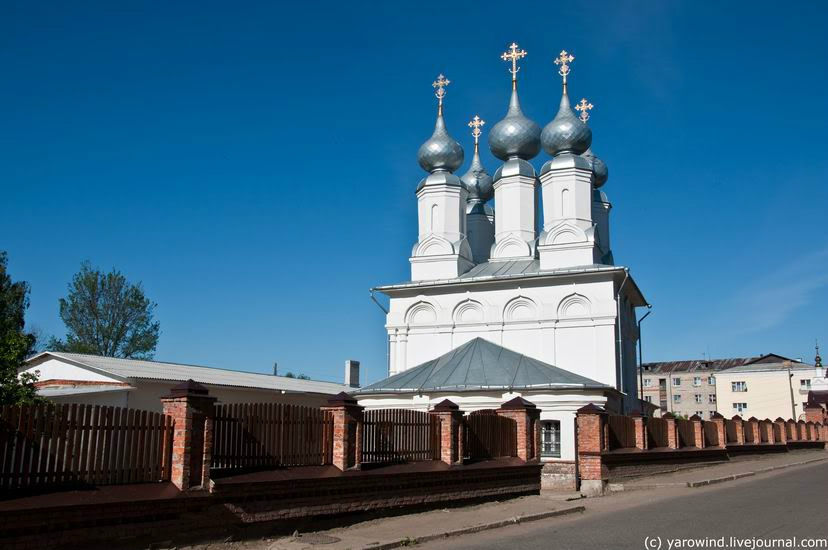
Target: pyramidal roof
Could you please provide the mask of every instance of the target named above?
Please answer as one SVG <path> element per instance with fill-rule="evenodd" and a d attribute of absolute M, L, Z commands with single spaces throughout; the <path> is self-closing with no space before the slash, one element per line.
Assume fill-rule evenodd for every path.
<path fill-rule="evenodd" d="M 562 389 L 609 388 L 609 386 L 518 353 L 478 337 L 435 359 L 355 391 L 356 395 L 371 393 L 403 393 L 436 391 L 515 390 L 539 388 Z"/>

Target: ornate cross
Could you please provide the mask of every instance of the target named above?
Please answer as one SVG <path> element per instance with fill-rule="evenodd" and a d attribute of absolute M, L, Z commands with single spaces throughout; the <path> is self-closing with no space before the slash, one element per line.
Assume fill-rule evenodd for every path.
<path fill-rule="evenodd" d="M 573 62 L 576 58 L 565 50 L 562 50 L 558 57 L 554 61 L 555 64 L 560 66 L 559 70 L 559 74 L 563 77 L 563 83 L 566 84 L 567 76 L 570 71 L 569 63 Z"/>
<path fill-rule="evenodd" d="M 513 82 L 515 82 L 517 73 L 520 69 L 517 65 L 517 61 L 527 55 L 526 51 L 519 48 L 517 44 L 513 42 L 509 47 L 508 51 L 501 54 L 501 59 L 505 61 L 511 61 L 512 67 L 509 71 L 512 75 Z"/>
<path fill-rule="evenodd" d="M 482 133 L 480 129 L 485 124 L 485 120 L 482 119 L 476 114 L 468 124 L 469 127 L 473 129 L 471 133 L 474 138 L 475 150 L 478 146 L 478 141 L 481 134 Z"/>
<path fill-rule="evenodd" d="M 575 107 L 576 110 L 580 111 L 579 117 L 582 122 L 586 123 L 590 116 L 588 111 L 594 108 L 593 104 L 589 103 L 586 98 L 582 98 L 582 100 Z"/>
<path fill-rule="evenodd" d="M 435 89 L 435 95 L 438 99 L 438 114 L 442 114 L 442 105 L 443 99 L 446 93 L 445 87 L 449 85 L 450 81 L 445 78 L 443 74 L 439 74 L 436 80 L 431 84 Z"/>

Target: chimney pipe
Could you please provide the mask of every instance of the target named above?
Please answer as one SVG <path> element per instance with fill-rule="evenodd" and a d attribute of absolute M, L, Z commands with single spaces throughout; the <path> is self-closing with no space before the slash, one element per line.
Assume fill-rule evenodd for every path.
<path fill-rule="evenodd" d="M 359 376 L 360 362 L 355 360 L 346 360 L 345 365 L 345 379 L 344 381 L 345 385 L 353 388 L 357 388 L 360 386 L 359 381 Z"/>
<path fill-rule="evenodd" d="M 273 374 L 274 376 L 278 376 L 278 364 L 279 363 L 275 362 L 273 364 Z"/>

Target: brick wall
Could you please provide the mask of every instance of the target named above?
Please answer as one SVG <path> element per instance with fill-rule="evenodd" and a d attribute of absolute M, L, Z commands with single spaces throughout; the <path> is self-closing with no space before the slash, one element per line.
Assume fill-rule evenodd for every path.
<path fill-rule="evenodd" d="M 541 490 L 560 491 L 572 491 L 576 490 L 576 466 L 575 461 L 558 461 L 543 464 L 541 472 Z"/>
<path fill-rule="evenodd" d="M 667 445 L 653 448 L 641 447 L 642 436 L 639 418 L 633 416 L 631 420 L 636 425 L 634 443 L 627 443 L 628 447 L 618 448 L 608 448 L 605 444 L 607 428 L 611 425 L 623 425 L 614 416 L 612 423 L 607 421 L 607 413 L 599 407 L 591 404 L 580 409 L 577 414 L 577 462 L 581 493 L 590 495 L 602 493 L 610 479 L 670 471 L 704 462 L 729 460 L 731 454 L 775 452 L 786 452 L 790 449 L 801 448 L 826 448 L 826 439 L 822 435 L 828 428 L 824 423 L 801 421 L 797 423 L 790 421 L 788 427 L 796 436 L 791 440 L 784 437 L 786 423 L 782 418 L 774 422 L 752 418 L 745 420 L 737 416 L 726 423 L 734 429 L 735 441 L 724 445 L 724 419 L 718 415 L 712 420 L 720 444 L 707 446 L 701 419 L 695 416 L 682 424 L 684 447 L 679 449 L 676 421 L 670 413 L 663 415 L 662 420 L 642 423 L 646 434 L 649 424 L 654 434 L 657 429 L 664 437 L 651 438 L 662 443 L 666 438 Z M 773 431 L 774 424 L 780 428 L 781 433 L 778 440 Z"/>
<path fill-rule="evenodd" d="M 45 507 L 16 509 L 7 501 L 0 506 L 0 547 L 11 550 L 34 548 L 98 547 L 109 546 L 142 548 L 161 541 L 166 546 L 234 537 L 256 536 L 257 530 L 290 532 L 304 524 L 295 522 L 301 518 L 321 518 L 357 512 L 452 504 L 480 500 L 505 498 L 540 493 L 540 466 L 513 459 L 468 467 L 449 467 L 436 471 L 408 471 L 402 466 L 389 468 L 389 473 L 352 471 L 343 473 L 330 466 L 323 477 L 261 481 L 223 479 L 215 482 L 214 493 L 166 491 L 166 495 L 144 500 L 125 498 L 120 501 L 97 504 L 69 503 Z"/>

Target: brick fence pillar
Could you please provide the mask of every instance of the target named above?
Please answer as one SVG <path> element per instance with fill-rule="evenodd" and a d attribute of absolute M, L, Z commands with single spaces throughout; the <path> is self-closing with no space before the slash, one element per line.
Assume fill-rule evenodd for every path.
<path fill-rule="evenodd" d="M 717 412 L 712 415 L 711 421 L 715 424 L 717 433 L 718 447 L 725 448 L 727 444 L 727 439 L 725 423 L 725 418 Z"/>
<path fill-rule="evenodd" d="M 440 453 L 441 461 L 450 465 L 457 463 L 462 463 L 463 457 L 463 450 L 462 423 L 463 413 L 456 404 L 446 399 L 434 406 L 434 408 L 428 413 L 437 418 L 440 424 Z"/>
<path fill-rule="evenodd" d="M 809 421 L 805 423 L 806 429 L 807 439 L 808 441 L 812 441 L 815 439 L 814 434 L 814 423 L 810 421 Z"/>
<path fill-rule="evenodd" d="M 699 449 L 704 448 L 704 440 L 703 425 L 702 420 L 700 416 L 694 414 L 689 420 L 692 422 L 693 429 L 694 443 L 694 447 L 699 448 Z"/>
<path fill-rule="evenodd" d="M 796 423 L 797 435 L 797 440 L 802 441 L 807 441 L 807 429 L 806 424 L 804 420 L 801 420 Z"/>
<path fill-rule="evenodd" d="M 773 422 L 771 422 L 769 418 L 759 421 L 759 443 L 762 443 L 763 435 L 765 440 L 769 443 L 773 443 Z"/>
<path fill-rule="evenodd" d="M 745 443 L 744 428 L 745 428 L 743 419 L 739 415 L 734 415 L 731 419 L 734 423 L 736 435 L 736 441 L 735 443 L 740 445 Z"/>
<path fill-rule="evenodd" d="M 796 441 L 799 439 L 797 425 L 796 421 L 792 419 L 786 420 L 787 431 L 789 432 L 789 436 L 787 437 L 788 441 Z"/>
<path fill-rule="evenodd" d="M 504 403 L 496 411 L 498 415 L 515 420 L 517 429 L 517 457 L 525 461 L 539 459 L 539 452 L 536 446 L 540 436 L 536 433 L 540 430 L 539 419 L 540 412 L 534 404 L 521 397 L 516 397 Z"/>
<path fill-rule="evenodd" d="M 750 431 L 752 435 L 753 440 L 753 444 L 761 444 L 761 439 L 759 431 L 759 421 L 756 417 L 752 417 L 748 419 L 745 429 Z"/>
<path fill-rule="evenodd" d="M 331 413 L 333 420 L 333 457 L 332 462 L 334 466 L 343 471 L 350 469 L 361 469 L 361 455 L 363 416 L 364 407 L 358 405 L 356 400 L 344 391 L 328 399 L 328 404 L 321 409 Z"/>
<path fill-rule="evenodd" d="M 639 412 L 635 412 L 630 415 L 633 420 L 635 436 L 635 448 L 641 450 L 646 450 L 646 436 L 644 418 Z"/>
<path fill-rule="evenodd" d="M 216 398 L 210 396 L 206 388 L 190 379 L 173 387 L 168 395 L 161 398 L 163 413 L 172 417 L 174 422 L 172 446 L 171 481 L 178 489 L 184 491 L 209 487 L 212 456 L 214 407 Z"/>
<path fill-rule="evenodd" d="M 603 439 L 603 426 L 606 422 L 606 412 L 592 403 L 579 409 L 576 414 L 577 439 L 576 443 L 578 472 L 580 477 L 580 492 L 586 496 L 596 496 L 604 493 L 606 485 L 606 477 L 601 458 L 601 454 L 604 446 Z"/>
<path fill-rule="evenodd" d="M 661 416 L 666 420 L 667 432 L 667 447 L 671 449 L 678 449 L 678 440 L 676 431 L 676 427 L 675 416 L 669 412 Z"/>
<path fill-rule="evenodd" d="M 825 412 L 821 405 L 817 403 L 807 403 L 805 409 L 806 420 L 809 421 L 820 424 L 825 420 Z"/>
<path fill-rule="evenodd" d="M 772 423 L 777 427 L 779 431 L 779 437 L 773 441 L 777 444 L 787 444 L 787 438 L 785 420 L 779 417 Z"/>

